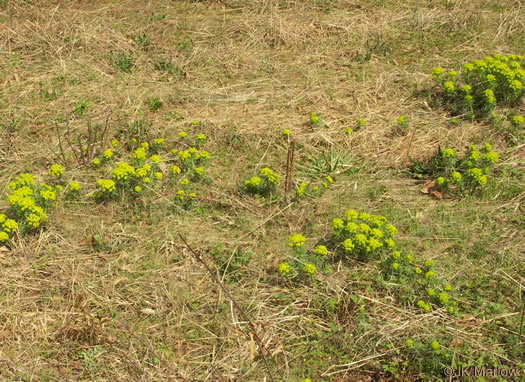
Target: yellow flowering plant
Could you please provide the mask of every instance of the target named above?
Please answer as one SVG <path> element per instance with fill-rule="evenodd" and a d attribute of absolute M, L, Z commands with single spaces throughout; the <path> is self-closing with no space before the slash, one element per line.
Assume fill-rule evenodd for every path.
<path fill-rule="evenodd" d="M 249 193 L 254 195 L 258 195 L 264 197 L 269 196 L 275 192 L 277 188 L 281 181 L 280 176 L 268 167 L 260 169 L 258 176 L 254 176 L 244 181 L 244 189 Z"/>
<path fill-rule="evenodd" d="M 397 118 L 397 126 L 395 132 L 399 135 L 406 135 L 408 132 L 408 126 L 409 128 L 407 117 L 404 115 L 402 115 Z"/>
<path fill-rule="evenodd" d="M 295 194 L 295 200 L 305 197 L 317 197 L 322 195 L 332 184 L 334 180 L 331 176 L 327 176 L 321 179 L 320 183 L 309 183 L 301 182 L 297 188 Z"/>
<path fill-rule="evenodd" d="M 496 54 L 480 60 L 464 63 L 460 75 L 455 71 L 446 72 L 443 68 L 437 67 L 432 70 L 432 76 L 442 93 L 445 101 L 454 115 L 465 115 L 470 119 L 474 119 L 477 114 L 489 118 L 497 104 L 513 107 L 520 104 L 521 100 L 525 94 L 525 71 L 522 67 L 523 63 L 523 57 L 519 55 L 507 55 Z"/>
<path fill-rule="evenodd" d="M 391 254 L 382 259 L 383 276 L 387 281 L 395 283 L 396 286 L 393 292 L 396 298 L 407 303 L 413 303 L 424 312 L 430 311 L 433 307 L 437 309 L 444 308 L 447 312 L 451 314 L 455 313 L 457 304 L 453 296 L 453 288 L 451 284 L 444 283 L 439 277 L 434 268 L 434 260 L 428 259 L 421 264 L 412 254 L 394 250 Z"/>
<path fill-rule="evenodd" d="M 54 164 L 50 167 L 49 172 L 49 173 L 52 177 L 61 178 L 64 172 L 64 168 L 59 164 Z"/>
<path fill-rule="evenodd" d="M 54 188 L 46 184 L 37 185 L 33 176 L 28 173 L 22 173 L 7 185 L 7 200 L 10 206 L 8 211 L 9 219 L 5 214 L 0 215 L 0 234 L 4 240 L 0 240 L 4 242 L 17 230 L 22 234 L 33 229 L 35 229 L 46 223 L 48 219 L 46 212 L 49 207 L 56 205 L 58 196 L 57 194 L 60 190 L 60 185 Z M 63 177 L 64 171 L 62 167 L 54 166 L 50 171 L 52 178 Z"/>
<path fill-rule="evenodd" d="M 313 250 L 307 248 L 306 243 L 306 237 L 299 233 L 289 235 L 287 245 L 291 250 L 293 254 L 290 261 L 281 263 L 278 268 L 278 273 L 290 280 L 297 278 L 303 280 L 305 279 L 314 280 L 317 273 L 325 269 L 326 265 L 331 261 L 331 253 L 325 245 L 321 244 L 316 245 Z"/>
<path fill-rule="evenodd" d="M 507 142 L 512 145 L 518 144 L 521 142 L 525 141 L 525 131 L 524 127 L 525 123 L 525 118 L 521 115 L 509 115 L 508 119 L 510 123 L 510 127 L 505 131 L 504 131 Z"/>
<path fill-rule="evenodd" d="M 153 144 L 150 145 L 150 150 L 151 154 L 159 154 L 164 147 L 165 146 L 165 142 L 163 138 L 158 138 L 154 140 Z"/>
<path fill-rule="evenodd" d="M 78 182 L 76 181 L 71 181 L 69 184 L 69 193 L 73 195 L 78 195 L 80 192 L 81 188 Z"/>
<path fill-rule="evenodd" d="M 313 112 L 310 112 L 309 117 L 309 122 L 310 126 L 315 127 L 327 127 L 327 126 L 322 119 L 322 118 L 317 115 Z"/>
<path fill-rule="evenodd" d="M 245 180 L 244 185 L 244 189 L 249 193 L 254 195 L 258 195 L 264 197 L 269 196 L 275 192 L 277 187 L 280 183 L 280 176 L 268 167 L 260 169 L 258 176 L 251 177 L 250 179 Z"/>
<path fill-rule="evenodd" d="M 436 153 L 424 162 L 416 161 L 409 157 L 413 165 L 411 170 L 418 178 L 427 177 L 433 177 L 436 187 L 444 194 L 472 194 L 482 189 L 488 183 L 488 175 L 498 161 L 500 156 L 492 150 L 492 146 L 488 143 L 486 143 L 478 149 L 475 145 L 470 145 L 467 153 L 462 156 L 458 156 L 453 149 L 448 147 L 443 150 L 439 147 Z"/>
<path fill-rule="evenodd" d="M 342 257 L 349 256 L 356 257 L 361 260 L 367 260 L 378 256 L 385 251 L 390 251 L 394 249 L 395 245 L 393 238 L 397 233 L 397 228 L 391 224 L 388 223 L 386 217 L 378 215 L 373 215 L 366 213 L 351 209 L 347 210 L 342 218 L 336 218 L 332 220 L 333 235 L 332 236 L 332 243 Z"/>
<path fill-rule="evenodd" d="M 96 194 L 96 198 L 99 200 L 109 200 L 115 198 L 117 194 L 116 191 L 116 185 L 114 181 L 110 179 L 100 179 L 96 182 L 99 188 L 98 192 Z"/>

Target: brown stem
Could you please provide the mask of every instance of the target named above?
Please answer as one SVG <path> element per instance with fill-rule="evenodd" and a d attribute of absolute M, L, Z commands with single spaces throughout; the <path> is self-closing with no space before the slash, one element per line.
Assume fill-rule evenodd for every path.
<path fill-rule="evenodd" d="M 67 132 L 66 139 L 72 151 L 76 161 L 79 164 L 77 165 L 81 165 L 81 163 L 78 157 L 77 157 L 75 149 L 72 143 L 71 144 L 70 133 L 70 127 L 69 118 L 67 118 L 66 121 L 67 128 Z M 80 146 L 80 154 L 82 157 L 82 151 Z"/>
<path fill-rule="evenodd" d="M 523 317 L 525 313 L 525 299 L 524 299 L 522 304 L 521 305 L 521 315 L 520 332 L 520 338 L 521 338 L 523 334 L 522 335 L 523 325 Z"/>
<path fill-rule="evenodd" d="M 104 151 L 104 147 L 106 147 L 107 140 L 107 136 L 106 133 L 109 125 L 109 121 L 111 114 L 111 110 L 106 117 L 105 125 L 104 129 L 102 133 L 101 140 L 100 152 L 102 152 Z"/>
<path fill-rule="evenodd" d="M 60 138 L 60 133 L 59 129 L 58 124 L 59 123 L 55 122 L 55 126 L 59 143 L 59 145 L 61 153 L 63 160 L 65 166 L 66 164 L 66 159 L 62 144 L 61 137 Z"/>
<path fill-rule="evenodd" d="M 83 155 L 82 144 L 80 136 L 77 136 L 78 143 L 80 151 L 80 157 L 84 166 L 87 167 L 85 156 Z"/>
<path fill-rule="evenodd" d="M 291 148 L 290 171 L 290 179 L 288 185 L 288 192 L 290 192 L 291 188 L 291 179 L 293 167 L 294 158 L 295 150 L 295 141 L 292 141 L 291 144 Z"/>
<path fill-rule="evenodd" d="M 293 164 L 294 151 L 295 147 L 295 143 L 296 142 L 292 141 L 289 146 L 288 151 L 286 169 L 285 190 L 285 201 L 288 202 L 288 195 L 290 191 L 291 187 L 291 175 Z"/>
<path fill-rule="evenodd" d="M 193 255 L 199 262 L 203 264 L 214 281 L 218 284 L 225 294 L 232 302 L 243 318 L 247 323 L 249 328 L 257 342 L 267 370 L 270 378 L 272 382 L 276 382 L 269 366 L 267 358 L 265 352 L 271 357 L 271 354 L 266 348 L 258 335 L 252 322 L 248 316 L 232 296 L 223 284 L 211 270 L 205 260 L 191 248 L 187 242 L 181 234 L 178 234 L 180 238 Z"/>
<path fill-rule="evenodd" d="M 415 133 L 417 129 L 415 127 L 414 130 L 411 136 L 407 149 L 407 159 L 409 156 L 409 154 L 411 146 Z"/>
<path fill-rule="evenodd" d="M 93 146 L 94 142 L 91 142 L 92 137 L 91 126 L 91 121 L 89 116 L 88 114 L 87 121 L 88 136 L 87 151 L 87 159 L 90 163 L 93 152 Z"/>

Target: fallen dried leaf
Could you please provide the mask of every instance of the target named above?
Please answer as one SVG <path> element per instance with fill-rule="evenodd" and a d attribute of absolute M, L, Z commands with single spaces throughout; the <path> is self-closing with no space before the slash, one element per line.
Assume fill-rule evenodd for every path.
<path fill-rule="evenodd" d="M 254 360 L 257 352 L 255 343 L 253 338 L 253 334 L 251 332 L 250 335 L 250 342 L 249 346 L 250 352 L 250 360 Z"/>
<path fill-rule="evenodd" d="M 425 194 L 429 194 L 430 193 L 437 187 L 434 186 L 436 186 L 434 181 L 428 183 L 427 182 L 421 190 L 421 193 Z"/>
<path fill-rule="evenodd" d="M 94 237 L 95 236 L 91 235 L 87 237 L 81 242 L 81 245 L 89 245 L 94 243 L 95 241 Z"/>
<path fill-rule="evenodd" d="M 121 282 L 129 280 L 124 276 L 116 276 L 112 281 L 112 282 L 113 288 Z"/>
<path fill-rule="evenodd" d="M 442 199 L 442 195 L 441 192 L 437 191 L 433 191 L 432 190 L 431 195 L 441 200 Z"/>

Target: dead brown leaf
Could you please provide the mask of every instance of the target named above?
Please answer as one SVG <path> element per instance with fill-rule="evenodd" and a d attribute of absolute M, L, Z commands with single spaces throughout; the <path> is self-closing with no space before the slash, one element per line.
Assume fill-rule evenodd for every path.
<path fill-rule="evenodd" d="M 431 194 L 433 196 L 440 200 L 443 199 L 441 192 L 437 191 L 432 191 Z"/>
<path fill-rule="evenodd" d="M 257 351 L 255 343 L 253 338 L 253 334 L 251 332 L 250 334 L 250 341 L 249 345 L 250 355 L 250 360 L 254 360 L 257 353 Z"/>
<path fill-rule="evenodd" d="M 116 276 L 112 281 L 112 283 L 113 287 L 114 287 L 120 283 L 128 280 L 128 278 L 124 276 Z"/>

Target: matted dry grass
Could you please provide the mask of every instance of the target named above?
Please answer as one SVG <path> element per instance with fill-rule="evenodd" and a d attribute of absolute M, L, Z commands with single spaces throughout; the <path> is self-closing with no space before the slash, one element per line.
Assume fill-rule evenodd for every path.
<path fill-rule="evenodd" d="M 44 177 L 48 165 L 61 160 L 55 125 L 57 114 L 69 115 L 71 130 L 85 131 L 86 118 L 73 115 L 77 100 L 91 101 L 90 120 L 101 123 L 109 116 L 111 137 L 130 121 L 144 119 L 152 122 L 152 134 L 171 141 L 181 129 L 203 131 L 208 137 L 213 181 L 200 190 L 202 195 L 231 205 L 202 202 L 199 209 L 180 213 L 170 210 L 164 194 L 149 198 L 140 212 L 118 203 L 99 205 L 83 201 L 62 203 L 51 213 L 48 228 L 35 235 L 15 239 L 10 249 L 0 252 L 0 378 L 7 380 L 62 380 L 153 381 L 164 380 L 253 381 L 270 380 L 247 326 L 224 293 L 178 238 L 181 232 L 198 252 L 214 263 L 220 242 L 227 257 L 239 249 L 255 256 L 231 277 L 216 273 L 250 317 L 271 357 L 270 369 L 277 380 L 387 380 L 395 378 L 382 369 L 386 363 L 401 360 L 405 338 L 457 338 L 475 354 L 491 354 L 506 365 L 516 365 L 524 360 L 508 359 L 495 342 L 484 340 L 494 329 L 490 322 L 508 320 L 497 329 L 516 332 L 524 282 L 522 217 L 523 185 L 519 178 L 497 180 L 495 196 L 475 203 L 431 200 L 419 192 L 422 185 L 402 172 L 408 165 L 407 153 L 422 160 L 448 142 L 459 149 L 489 137 L 502 155 L 502 165 L 523 171 L 523 145 L 511 149 L 481 122 L 451 125 L 448 113 L 431 103 L 429 70 L 436 64 L 456 70 L 462 62 L 498 52 L 513 53 L 523 48 L 525 20 L 520 1 L 461 1 L 440 3 L 324 0 L 286 1 L 72 1 L 0 1 L 0 189 L 22 170 Z M 275 266 L 286 257 L 286 237 L 295 232 L 305 232 L 309 246 L 330 235 L 329 222 L 348 208 L 386 214 L 400 229 L 400 243 L 423 258 L 432 258 L 450 281 L 464 282 L 474 272 L 489 281 L 483 287 L 508 293 L 496 301 L 505 307 L 504 313 L 485 319 L 482 313 L 453 318 L 440 310 L 425 314 L 396 300 L 388 283 L 376 285 L 377 263 L 334 264 L 334 273 L 319 277 L 316 285 L 292 286 L 278 278 Z M 332 149 L 353 154 L 350 167 L 366 166 L 353 176 L 338 175 L 333 187 L 319 199 L 293 204 L 262 204 L 240 193 L 239 184 L 265 163 L 284 175 L 288 142 L 280 134 L 287 127 L 297 144 L 296 164 L 306 164 L 308 157 Z M 168 58 L 184 72 L 182 80 L 164 80 L 153 64 L 159 56 Z M 110 65 L 110 51 L 133 53 L 135 67 L 129 75 Z M 87 191 L 95 183 L 94 175 L 71 160 L 65 168 Z M 407 136 L 395 135 L 396 117 L 407 114 L 411 129 Z M 467 257 L 476 241 L 487 244 L 485 258 L 478 260 Z M 306 123 L 312 110 L 330 127 L 315 130 Z M 147 97 L 161 97 L 165 106 L 157 113 L 148 110 Z M 366 304 L 367 320 L 360 320 L 352 296 L 360 297 Z M 342 132 L 363 117 L 366 127 L 347 138 Z M 331 298 L 339 303 L 336 313 L 328 316 L 323 305 Z M 469 298 L 458 297 L 468 313 L 477 309 Z M 145 34 L 152 39 L 146 48 L 132 40 Z M 356 52 L 363 56 L 372 47 L 370 62 L 356 62 Z M 45 100 L 40 90 L 56 91 L 57 96 Z M 297 170 L 293 184 L 307 177 Z M 414 381 L 423 376 L 404 374 L 403 378 Z M 199 128 L 189 127 L 193 119 L 202 122 Z M 522 188 L 508 197 L 508 187 Z M 183 47 L 189 35 L 193 46 Z M 341 330 L 331 336 L 335 324 Z"/>

